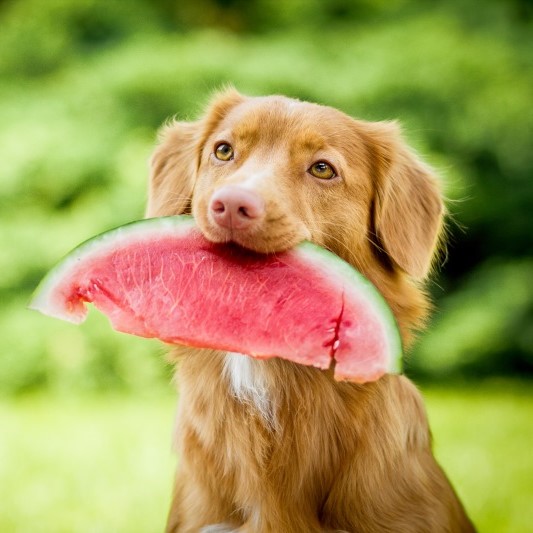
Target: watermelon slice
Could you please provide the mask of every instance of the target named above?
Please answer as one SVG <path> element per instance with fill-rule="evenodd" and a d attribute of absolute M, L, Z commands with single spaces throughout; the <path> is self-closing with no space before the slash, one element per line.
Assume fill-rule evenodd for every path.
<path fill-rule="evenodd" d="M 230 244 L 215 244 L 206 240 L 191 217 L 176 216 L 143 220 L 120 227 L 90 239 L 69 253 L 43 280 L 37 289 L 30 307 L 48 315 L 80 324 L 87 316 L 86 302 L 91 302 L 106 315 L 116 330 L 144 337 L 155 337 L 169 343 L 237 352 L 260 358 L 277 356 L 294 362 L 326 369 L 335 361 L 335 378 L 363 382 L 378 379 L 383 373 L 400 371 L 401 343 L 397 327 L 390 309 L 374 286 L 348 264 L 333 254 L 307 241 L 290 251 L 269 255 L 261 255 Z"/>

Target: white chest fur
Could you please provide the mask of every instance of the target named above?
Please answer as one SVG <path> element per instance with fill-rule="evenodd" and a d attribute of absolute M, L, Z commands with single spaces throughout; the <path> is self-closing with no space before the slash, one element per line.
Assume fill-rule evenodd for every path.
<path fill-rule="evenodd" d="M 229 382 L 231 393 L 241 402 L 247 404 L 256 409 L 268 425 L 273 427 L 275 424 L 275 415 L 271 399 L 263 372 L 261 361 L 257 361 L 247 356 L 229 351 L 226 355 L 224 365 L 224 371 Z"/>

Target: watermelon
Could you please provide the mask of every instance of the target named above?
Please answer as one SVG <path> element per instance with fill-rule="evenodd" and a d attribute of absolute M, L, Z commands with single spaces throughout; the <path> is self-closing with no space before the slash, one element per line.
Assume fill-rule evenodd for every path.
<path fill-rule="evenodd" d="M 231 244 L 210 243 L 198 229 L 192 216 L 172 216 L 137 221 L 96 236 L 77 247 L 47 274 L 37 289 L 30 307 L 48 315 L 78 324 L 85 320 L 87 313 L 86 302 L 90 302 L 106 315 L 116 330 L 143 337 L 156 337 L 167 343 L 237 352 L 259 358 L 280 357 L 298 363 L 325 369 L 333 365 L 335 378 L 363 382 L 378 379 L 383 373 L 400 371 L 401 343 L 397 327 L 391 311 L 376 288 L 351 266 L 332 253 L 307 241 L 288 251 L 269 255 L 259 254 Z"/>

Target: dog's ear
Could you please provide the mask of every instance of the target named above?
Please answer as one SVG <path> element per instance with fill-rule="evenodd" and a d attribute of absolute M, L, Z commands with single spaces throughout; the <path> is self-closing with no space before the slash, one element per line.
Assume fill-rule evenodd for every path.
<path fill-rule="evenodd" d="M 379 123 L 374 125 L 371 135 L 376 184 L 376 193 L 374 203 L 374 211 L 373 230 L 378 240 L 378 244 L 395 264 L 415 279 L 423 279 L 428 275 L 442 228 L 444 208 L 439 183 L 429 168 L 420 161 L 409 149 L 401 138 L 398 126 L 394 123 Z"/>
<path fill-rule="evenodd" d="M 200 121 L 194 122 L 180 122 L 176 121 L 162 128 L 159 134 L 160 142 L 152 156 L 150 164 L 149 190 L 146 217 L 152 217 L 185 213 L 190 212 L 190 204 L 195 181 L 199 157 L 201 133 L 203 129 Z"/>
<path fill-rule="evenodd" d="M 204 143 L 216 126 L 228 112 L 232 108 L 244 99 L 235 89 L 229 89 L 214 96 L 202 119 L 192 122 L 175 121 L 163 127 L 159 134 L 159 144 L 152 156 L 150 163 L 149 189 L 146 216 L 151 217 L 190 213 L 192 197 Z"/>

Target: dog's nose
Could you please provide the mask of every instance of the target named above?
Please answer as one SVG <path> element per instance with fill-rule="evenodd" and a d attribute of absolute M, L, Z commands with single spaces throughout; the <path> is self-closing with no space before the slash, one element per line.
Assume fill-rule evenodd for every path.
<path fill-rule="evenodd" d="M 212 196 L 209 208 L 213 220 L 220 226 L 229 229 L 235 229 L 240 230 L 249 228 L 261 220 L 265 214 L 265 207 L 262 198 L 256 193 L 238 186 L 230 185 L 226 185 L 217 190 Z"/>

